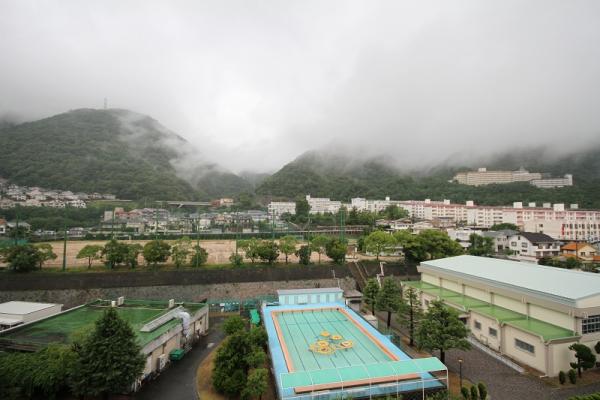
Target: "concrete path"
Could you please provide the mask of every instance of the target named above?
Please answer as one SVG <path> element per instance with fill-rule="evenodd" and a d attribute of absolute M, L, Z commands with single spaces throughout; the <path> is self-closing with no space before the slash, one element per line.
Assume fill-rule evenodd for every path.
<path fill-rule="evenodd" d="M 153 381 L 145 385 L 134 397 L 137 400 L 198 400 L 196 388 L 196 373 L 199 365 L 224 338 L 224 334 L 221 329 L 222 318 L 211 318 L 210 323 L 211 327 L 207 336 L 200 339 L 200 341 L 182 360 L 173 363 L 161 374 Z"/>

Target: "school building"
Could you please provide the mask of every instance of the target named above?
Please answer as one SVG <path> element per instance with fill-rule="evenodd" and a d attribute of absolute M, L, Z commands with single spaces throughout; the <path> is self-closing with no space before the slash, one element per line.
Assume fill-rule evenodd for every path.
<path fill-rule="evenodd" d="M 568 346 L 579 341 L 594 350 L 594 346 L 600 339 L 600 274 L 556 268 L 515 261 L 465 255 L 423 262 L 418 267 L 422 281 L 403 282 L 403 286 L 412 286 L 418 290 L 424 309 L 433 300 L 442 300 L 445 304 L 458 310 L 461 318 L 469 328 L 475 338 L 492 349 L 518 362 L 550 376 L 556 376 L 561 371 L 570 369 L 569 363 L 575 360 Z"/>

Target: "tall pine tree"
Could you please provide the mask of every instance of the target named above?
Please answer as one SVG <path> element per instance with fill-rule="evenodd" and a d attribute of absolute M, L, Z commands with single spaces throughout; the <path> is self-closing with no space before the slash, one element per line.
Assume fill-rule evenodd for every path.
<path fill-rule="evenodd" d="M 94 329 L 78 349 L 79 357 L 72 379 L 72 389 L 75 394 L 81 395 L 102 396 L 107 399 L 110 393 L 121 393 L 130 391 L 133 383 L 142 374 L 146 360 L 141 353 L 141 348 L 137 342 L 135 333 L 127 321 L 122 319 L 114 308 L 108 308 L 100 319 L 96 321 Z"/>
<path fill-rule="evenodd" d="M 425 314 L 417 331 L 417 343 L 419 347 L 428 351 L 439 350 L 441 363 L 445 363 L 445 351 L 455 348 L 465 350 L 469 349 L 470 345 L 467 340 L 468 330 L 464 324 L 460 321 L 457 311 L 444 305 L 443 301 L 432 301 L 429 306 L 428 310 Z"/>
<path fill-rule="evenodd" d="M 414 340 L 415 332 L 423 316 L 420 299 L 416 290 L 412 287 L 408 286 L 404 291 L 398 312 L 397 318 L 400 325 L 408 329 L 409 333 L 410 346 L 414 346 Z"/>

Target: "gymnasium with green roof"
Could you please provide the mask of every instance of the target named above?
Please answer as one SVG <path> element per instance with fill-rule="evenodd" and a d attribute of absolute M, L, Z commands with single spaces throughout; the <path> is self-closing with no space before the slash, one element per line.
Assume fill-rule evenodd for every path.
<path fill-rule="evenodd" d="M 474 337 L 489 348 L 519 363 L 549 376 L 556 376 L 562 370 L 570 369 L 569 363 L 574 361 L 573 352 L 567 348 L 576 342 L 585 344 L 593 350 L 600 337 L 600 274 L 543 266 L 525 262 L 463 255 L 454 257 L 421 262 L 418 269 L 421 274 L 421 281 L 403 281 L 403 288 L 415 288 L 419 294 L 424 310 L 432 300 L 441 300 L 448 306 L 456 309 Z"/>

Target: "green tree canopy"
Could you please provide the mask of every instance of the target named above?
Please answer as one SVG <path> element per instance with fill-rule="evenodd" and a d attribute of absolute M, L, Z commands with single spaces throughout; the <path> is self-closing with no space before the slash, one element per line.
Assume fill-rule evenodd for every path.
<path fill-rule="evenodd" d="M 171 248 L 171 255 L 176 268 L 180 268 L 182 266 L 187 263 L 189 256 L 191 252 L 191 246 L 192 246 L 190 238 L 185 236 L 175 241 L 175 242 Z"/>
<path fill-rule="evenodd" d="M 92 262 L 94 260 L 100 259 L 102 257 L 102 253 L 103 247 L 99 245 L 85 245 L 78 253 L 76 257 L 77 259 L 81 259 L 88 258 L 88 269 L 91 268 Z"/>
<path fill-rule="evenodd" d="M 303 265 L 309 265 L 311 261 L 310 259 L 311 257 L 311 251 L 310 246 L 306 245 L 302 245 L 295 253 L 295 254 L 299 259 L 299 263 Z"/>
<path fill-rule="evenodd" d="M 366 251 L 367 251 L 376 255 L 378 261 L 380 254 L 388 254 L 393 251 L 396 244 L 396 240 L 393 235 L 387 232 L 376 230 L 369 234 L 366 238 L 364 244 Z"/>
<path fill-rule="evenodd" d="M 326 251 L 326 255 L 330 258 L 337 264 L 342 264 L 345 260 L 346 255 L 347 251 L 347 244 L 335 238 L 331 238 L 328 242 L 325 249 Z"/>
<path fill-rule="evenodd" d="M 262 395 L 264 394 L 267 389 L 268 385 L 268 370 L 265 368 L 256 368 L 251 371 L 248 376 L 246 386 L 243 393 L 243 398 L 253 399 L 257 398 L 260 400 Z"/>
<path fill-rule="evenodd" d="M 444 303 L 438 300 L 430 302 L 428 311 L 424 315 L 418 328 L 416 336 L 418 346 L 423 349 L 430 351 L 439 350 L 440 354 L 440 359 L 444 364 L 446 351 L 454 348 L 466 350 L 470 348 L 470 344 L 467 340 L 468 330 L 466 326 L 460 321 L 457 311 L 444 305 Z"/>
<path fill-rule="evenodd" d="M 381 288 L 378 293 L 376 299 L 376 309 L 379 311 L 387 312 L 387 321 L 386 325 L 389 330 L 390 327 L 392 313 L 397 312 L 400 305 L 401 297 L 401 292 L 400 288 L 394 279 L 390 277 L 383 278 L 383 280 Z"/>
<path fill-rule="evenodd" d="M 318 253 L 318 262 L 320 265 L 321 261 L 321 255 L 325 253 L 327 244 L 330 240 L 327 236 L 323 235 L 317 235 L 311 239 L 310 244 L 312 250 Z"/>
<path fill-rule="evenodd" d="M 490 227 L 490 230 L 494 231 L 505 230 L 510 230 L 519 231 L 517 225 L 510 223 L 502 223 L 498 224 L 495 224 Z"/>
<path fill-rule="evenodd" d="M 260 259 L 271 264 L 275 262 L 279 256 L 279 247 L 276 242 L 270 241 L 261 241 L 257 249 L 257 253 Z"/>
<path fill-rule="evenodd" d="M 296 238 L 295 237 L 290 235 L 287 235 L 279 239 L 279 248 L 281 251 L 285 256 L 285 262 L 287 265 L 288 261 L 288 257 L 290 254 L 294 254 L 296 251 L 296 247 L 298 242 Z"/>
<path fill-rule="evenodd" d="M 590 369 L 595 367 L 596 361 L 596 357 L 588 346 L 580 343 L 575 343 L 569 346 L 569 350 L 575 351 L 576 362 L 571 362 L 570 365 L 572 368 L 577 369 L 579 377 L 583 376 L 582 375 L 582 369 L 585 370 Z"/>
<path fill-rule="evenodd" d="M 243 319 L 239 316 L 232 316 L 227 318 L 223 324 L 223 330 L 227 335 L 231 335 L 245 330 L 245 324 Z"/>
<path fill-rule="evenodd" d="M 37 248 L 30 244 L 25 244 L 21 245 L 15 245 L 5 249 L 3 252 L 3 259 L 8 265 L 11 270 L 19 272 L 28 272 L 34 270 L 41 261 L 41 255 Z"/>
<path fill-rule="evenodd" d="M 124 261 L 132 269 L 137 267 L 138 263 L 138 258 L 141 253 L 143 249 L 142 245 L 137 243 L 130 244 L 125 244 L 127 252 L 126 250 Z"/>
<path fill-rule="evenodd" d="M 370 278 L 367 282 L 363 290 L 363 301 L 370 307 L 372 315 L 375 315 L 375 308 L 376 302 L 380 288 L 378 283 L 375 278 Z"/>
<path fill-rule="evenodd" d="M 106 243 L 102 251 L 106 263 L 111 269 L 120 264 L 124 262 L 127 256 L 128 250 L 127 245 L 116 240 L 117 239 L 113 239 Z"/>
<path fill-rule="evenodd" d="M 205 249 L 198 245 L 193 246 L 193 252 L 191 260 L 191 265 L 195 267 L 198 266 L 204 265 L 208 260 L 208 253 Z M 240 260 L 243 261 L 243 258 Z"/>
<path fill-rule="evenodd" d="M 426 260 L 443 258 L 463 254 L 463 249 L 458 243 L 450 239 L 446 232 L 434 230 L 425 230 L 416 235 L 403 231 L 399 231 L 394 234 L 399 244 L 402 248 L 406 258 L 413 261 L 418 262 Z"/>
<path fill-rule="evenodd" d="M 48 243 L 43 243 L 35 245 L 39 253 L 39 269 L 41 270 L 44 262 L 51 260 L 57 259 L 57 255 L 54 253 L 52 245 Z"/>
<path fill-rule="evenodd" d="M 167 242 L 160 240 L 152 240 L 144 245 L 143 252 L 144 258 L 148 264 L 152 264 L 156 267 L 158 263 L 163 263 L 167 261 L 170 255 L 170 250 L 171 246 Z"/>
<path fill-rule="evenodd" d="M 415 331 L 418 327 L 423 316 L 420 299 L 417 290 L 410 286 L 406 286 L 401 297 L 401 301 L 398 310 L 397 319 L 400 325 L 408 329 L 409 335 L 410 346 L 414 346 Z"/>
<path fill-rule="evenodd" d="M 476 256 L 491 256 L 494 252 L 494 240 L 490 237 L 484 237 L 478 234 L 472 233 L 469 238 L 470 245 L 468 249 L 468 254 Z"/>
<path fill-rule="evenodd" d="M 255 263 L 255 260 L 259 258 L 258 249 L 260 245 L 260 241 L 255 238 L 250 238 L 252 239 L 238 241 L 238 247 L 244 251 L 246 258 L 250 259 L 252 263 Z"/>
<path fill-rule="evenodd" d="M 74 393 L 79 395 L 96 396 L 101 395 L 105 397 L 110 393 L 130 392 L 131 386 L 142 373 L 145 365 L 145 359 L 137 342 L 135 333 L 129 324 L 119 316 L 115 308 L 108 308 L 96 322 L 95 327 L 78 352 L 78 358 L 72 379 L 72 388 Z"/>

